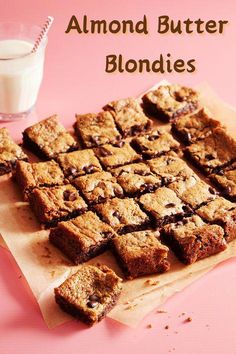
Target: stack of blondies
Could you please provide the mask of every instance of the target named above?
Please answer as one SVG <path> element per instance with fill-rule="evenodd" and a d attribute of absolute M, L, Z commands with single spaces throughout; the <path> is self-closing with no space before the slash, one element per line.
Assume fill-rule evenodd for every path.
<path fill-rule="evenodd" d="M 125 278 L 132 279 L 143 275 L 165 272 L 171 267 L 168 255 L 170 248 L 183 263 L 188 264 L 225 250 L 228 242 L 236 238 L 236 151 L 236 142 L 221 124 L 205 108 L 200 106 L 198 93 L 192 89 L 175 85 L 165 85 L 147 93 L 141 100 L 131 98 L 110 102 L 100 113 L 76 115 L 73 137 L 59 122 L 57 116 L 52 116 L 26 129 L 23 133 L 23 145 L 41 158 L 42 162 L 30 163 L 22 149 L 12 141 L 5 128 L 0 129 L 0 175 L 12 171 L 23 193 L 24 199 L 29 202 L 40 223 L 50 230 L 49 241 L 58 248 L 77 266 L 110 248 L 119 263 Z M 107 266 L 81 265 L 76 273 L 55 290 L 56 301 L 65 310 L 89 324 L 99 321 L 114 306 L 121 291 L 121 279 Z M 167 126 L 153 128 L 154 119 L 171 124 Z M 188 162 L 183 159 L 184 154 Z"/>

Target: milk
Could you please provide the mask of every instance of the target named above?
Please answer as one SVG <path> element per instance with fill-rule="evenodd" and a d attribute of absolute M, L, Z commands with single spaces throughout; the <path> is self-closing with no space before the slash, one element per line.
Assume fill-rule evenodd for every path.
<path fill-rule="evenodd" d="M 5 40 L 0 40 L 0 114 L 17 114 L 26 112 L 32 109 L 35 104 L 43 75 L 44 51 L 44 46 L 35 53 L 30 53 L 33 47 L 33 43 L 24 40 L 12 39 L 7 39 Z"/>

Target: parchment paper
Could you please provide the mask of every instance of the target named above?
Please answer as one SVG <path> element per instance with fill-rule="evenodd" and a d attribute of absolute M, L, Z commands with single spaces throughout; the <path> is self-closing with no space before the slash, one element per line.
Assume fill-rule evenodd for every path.
<path fill-rule="evenodd" d="M 70 316 L 62 312 L 55 302 L 53 289 L 65 280 L 70 274 L 75 272 L 77 267 L 72 265 L 48 240 L 48 230 L 42 230 L 27 203 L 22 202 L 22 197 L 18 188 L 9 175 L 0 177 L 0 231 L 7 246 L 15 258 L 31 289 L 38 302 L 45 321 L 50 329 L 71 319 Z M 167 298 L 180 291 L 210 270 L 217 264 L 236 255 L 236 240 L 229 244 L 227 249 L 221 253 L 203 260 L 199 261 L 192 265 L 186 266 L 179 262 L 170 252 L 171 270 L 164 274 L 144 277 L 124 282 L 124 289 L 118 304 L 108 315 L 110 317 L 129 326 L 135 326 L 152 310 L 165 302 Z M 220 120 L 229 128 L 229 132 L 236 137 L 236 111 L 232 108 L 218 99 L 208 85 L 204 84 L 198 87 L 201 93 L 201 100 L 214 114 L 216 118 Z M 108 251 L 87 263 L 105 263 L 122 276 L 122 274 L 112 254 Z"/>

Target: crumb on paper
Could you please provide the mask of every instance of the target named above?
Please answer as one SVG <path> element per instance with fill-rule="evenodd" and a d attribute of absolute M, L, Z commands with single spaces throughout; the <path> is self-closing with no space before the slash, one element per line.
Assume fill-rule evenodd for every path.
<path fill-rule="evenodd" d="M 137 304 L 132 304 L 128 305 L 125 309 L 126 310 L 132 310 L 135 306 L 136 308 Z"/>
<path fill-rule="evenodd" d="M 187 317 L 189 318 L 186 318 L 184 322 L 188 323 L 186 322 L 192 322 L 192 318 L 191 317 Z"/>
<path fill-rule="evenodd" d="M 181 317 L 185 315 L 187 315 L 185 314 L 187 313 L 183 312 L 177 317 Z"/>
<path fill-rule="evenodd" d="M 52 279 L 54 277 L 56 272 L 54 270 L 50 272 Z"/>
<path fill-rule="evenodd" d="M 144 282 L 145 285 L 149 285 L 154 286 L 159 284 L 159 282 L 160 281 L 156 280 L 149 279 Z"/>
<path fill-rule="evenodd" d="M 22 277 L 22 275 L 20 275 L 19 274 L 18 279 L 21 279 Z"/>
<path fill-rule="evenodd" d="M 152 324 L 148 324 L 146 327 L 149 329 L 153 328 L 152 327 Z"/>
<path fill-rule="evenodd" d="M 163 313 L 167 313 L 167 311 L 162 309 L 160 309 L 155 312 L 162 314 Z"/>
<path fill-rule="evenodd" d="M 167 331 L 169 329 L 169 325 L 167 325 L 164 327 Z"/>

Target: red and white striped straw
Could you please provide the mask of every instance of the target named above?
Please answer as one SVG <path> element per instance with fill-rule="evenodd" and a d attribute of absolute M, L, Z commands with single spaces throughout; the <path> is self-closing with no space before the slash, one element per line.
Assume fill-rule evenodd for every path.
<path fill-rule="evenodd" d="M 46 21 L 42 28 L 42 29 L 37 39 L 31 52 L 31 53 L 35 53 L 38 49 L 43 39 L 44 39 L 48 32 L 51 26 L 54 19 L 53 17 L 49 16 L 48 16 Z"/>

